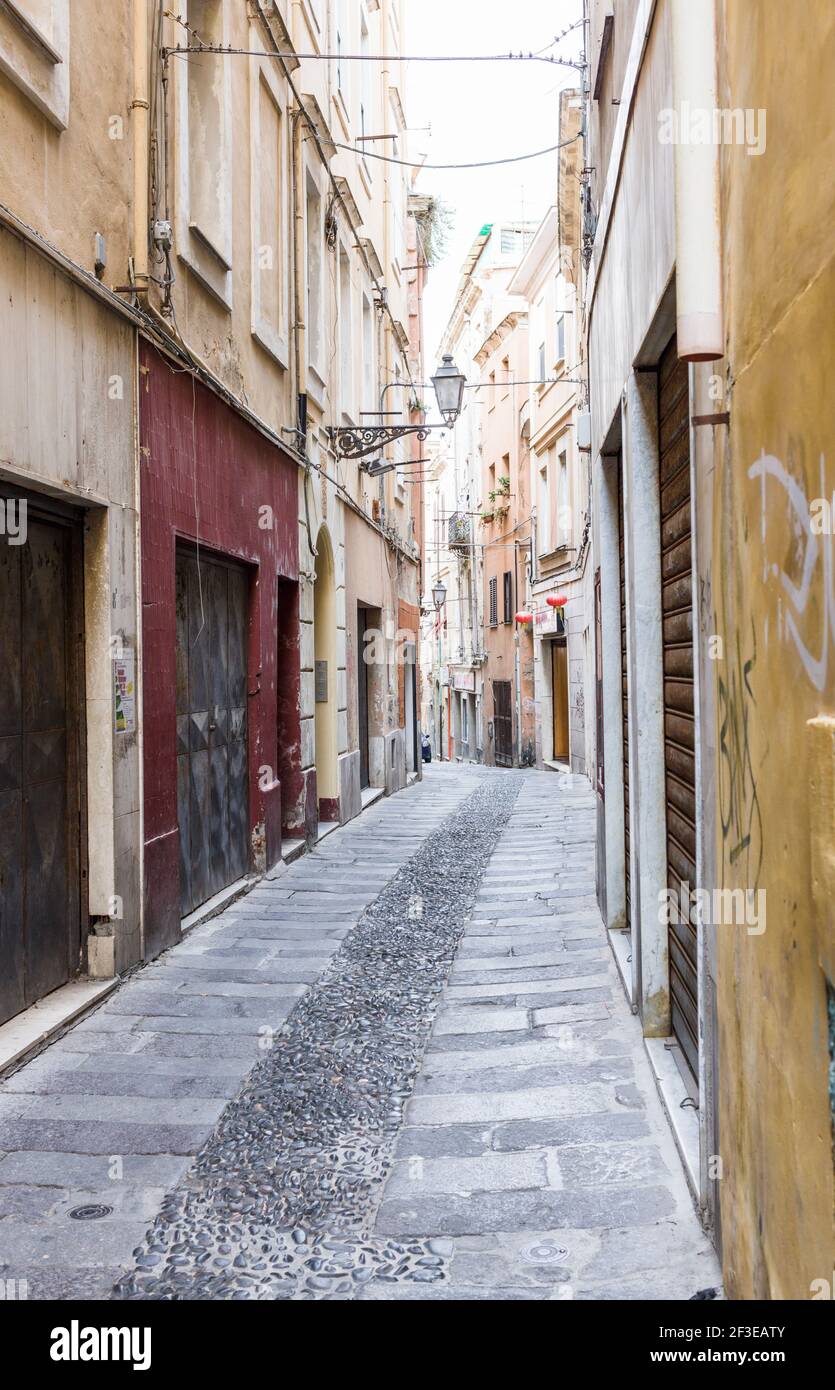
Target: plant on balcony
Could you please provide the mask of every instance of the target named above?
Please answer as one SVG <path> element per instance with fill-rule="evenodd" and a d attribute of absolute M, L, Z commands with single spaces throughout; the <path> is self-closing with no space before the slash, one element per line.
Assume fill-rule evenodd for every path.
<path fill-rule="evenodd" d="M 510 478 L 507 476 L 500 476 L 498 482 L 497 495 L 508 496 L 510 495 Z"/>

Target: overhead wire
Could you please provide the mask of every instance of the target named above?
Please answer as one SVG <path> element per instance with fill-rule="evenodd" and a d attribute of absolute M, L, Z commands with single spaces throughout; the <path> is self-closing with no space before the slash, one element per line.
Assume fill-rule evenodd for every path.
<path fill-rule="evenodd" d="M 447 171 L 487 168 L 523 162 L 552 154 L 581 138 L 579 132 L 567 140 L 532 152 L 492 160 L 450 163 L 432 163 L 406 160 L 369 151 L 347 143 L 329 140 L 325 142 L 335 148 L 358 154 L 364 159 L 372 159 L 406 168 L 424 170 Z"/>

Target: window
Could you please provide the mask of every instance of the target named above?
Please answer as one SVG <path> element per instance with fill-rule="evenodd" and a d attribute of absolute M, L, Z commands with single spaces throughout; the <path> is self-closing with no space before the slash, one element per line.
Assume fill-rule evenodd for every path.
<path fill-rule="evenodd" d="M 353 418 L 353 311 L 350 257 L 348 251 L 342 246 L 339 257 L 339 324 L 340 346 L 340 391 L 341 407 L 343 414 Z"/>
<path fill-rule="evenodd" d="M 251 113 L 253 148 L 258 150 L 260 156 L 250 162 L 252 220 L 253 224 L 251 319 L 251 330 L 257 341 L 283 366 L 288 366 L 287 335 L 288 283 L 284 273 L 287 254 L 286 203 L 286 159 L 284 115 L 280 100 L 280 87 L 272 67 L 264 63 L 258 72 L 251 95 Z"/>
<path fill-rule="evenodd" d="M 561 312 L 557 317 L 557 347 L 556 358 L 557 362 L 565 362 L 565 315 Z"/>
<path fill-rule="evenodd" d="M 393 192 L 393 258 L 399 270 L 403 270 L 407 263 L 406 248 L 405 203 L 406 194 L 404 185 L 396 181 Z"/>
<path fill-rule="evenodd" d="M 569 490 L 567 450 L 562 450 L 558 456 L 557 481 L 557 546 L 565 546 L 570 542 L 572 517 Z"/>
<path fill-rule="evenodd" d="M 501 229 L 500 242 L 501 255 L 521 255 L 530 243 L 533 234 L 521 228 L 506 227 Z"/>
<path fill-rule="evenodd" d="M 512 571 L 505 571 L 503 578 L 504 623 L 509 625 L 513 620 L 513 575 Z"/>
<path fill-rule="evenodd" d="M 372 133 L 373 109 L 373 71 L 376 65 L 368 60 L 371 56 L 371 41 L 369 23 L 366 13 L 362 10 L 360 29 L 360 54 L 363 60 L 359 63 L 361 88 L 360 103 L 360 136 L 363 152 L 366 150 L 365 137 Z M 361 164 L 370 179 L 370 172 L 367 161 L 363 159 Z"/>
<path fill-rule="evenodd" d="M 346 0 L 338 0 L 336 11 L 336 27 L 335 48 L 337 60 L 337 88 L 347 103 L 347 90 L 350 64 L 344 63 L 344 54 L 348 51 L 349 25 Z"/>
<path fill-rule="evenodd" d="M 538 364 L 538 379 L 540 383 L 546 382 L 546 345 L 543 341 L 539 347 Z"/>
<path fill-rule="evenodd" d="M 215 53 L 190 55 L 186 68 L 188 78 L 189 219 L 192 226 L 214 249 L 219 250 L 224 246 L 226 188 L 222 174 L 225 128 L 224 95 L 223 91 L 225 63 Z M 223 0 L 188 0 L 188 23 L 205 44 L 218 45 L 223 42 Z"/>
<path fill-rule="evenodd" d="M 497 576 L 489 579 L 489 624 L 492 628 L 498 626 Z"/>
<path fill-rule="evenodd" d="M 320 192 L 308 173 L 306 204 L 307 272 L 307 315 L 308 359 L 313 366 L 321 366 L 322 346 L 322 274 L 323 262 L 322 239 L 322 208 Z"/>
<path fill-rule="evenodd" d="M 368 413 L 378 408 L 378 404 L 374 399 L 374 323 L 371 303 L 367 295 L 363 294 L 362 316 L 363 388 L 362 409 Z"/>
<path fill-rule="evenodd" d="M 69 27 L 69 0 L 5 0 L 0 6 L 0 69 L 44 114 L 60 130 L 66 129 L 69 121 L 70 78 Z"/>
<path fill-rule="evenodd" d="M 231 116 L 231 69 L 217 53 L 198 53 L 177 69 L 176 98 L 178 146 L 175 211 L 178 254 L 211 292 L 229 309 L 232 302 L 232 205 L 230 144 Z M 221 45 L 228 39 L 225 0 L 188 0 L 184 17 L 204 44 Z M 252 114 L 257 121 L 257 108 Z"/>
<path fill-rule="evenodd" d="M 540 555 L 546 554 L 550 548 L 550 529 L 549 520 L 550 502 L 548 486 L 548 467 L 547 462 L 539 470 L 538 480 L 537 517 L 538 550 Z"/>

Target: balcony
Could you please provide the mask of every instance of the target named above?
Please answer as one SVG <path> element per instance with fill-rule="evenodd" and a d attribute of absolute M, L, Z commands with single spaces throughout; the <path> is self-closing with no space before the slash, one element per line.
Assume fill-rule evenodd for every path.
<path fill-rule="evenodd" d="M 450 549 L 469 549 L 472 539 L 470 518 L 466 513 L 456 512 L 449 517 L 448 528 L 448 544 Z"/>

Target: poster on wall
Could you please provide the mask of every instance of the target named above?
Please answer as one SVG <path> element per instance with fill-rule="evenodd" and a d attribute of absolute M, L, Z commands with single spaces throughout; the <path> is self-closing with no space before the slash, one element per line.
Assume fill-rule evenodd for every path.
<path fill-rule="evenodd" d="M 126 652 L 114 659 L 115 708 L 115 731 L 128 733 L 136 731 L 136 713 L 134 656 L 133 652 Z"/>

